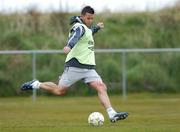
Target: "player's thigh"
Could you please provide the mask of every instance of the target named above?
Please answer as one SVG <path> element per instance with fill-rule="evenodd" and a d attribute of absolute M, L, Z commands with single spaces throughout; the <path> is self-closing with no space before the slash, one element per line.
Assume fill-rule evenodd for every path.
<path fill-rule="evenodd" d="M 80 73 L 80 69 L 72 67 L 69 67 L 65 68 L 65 69 L 62 75 L 62 76 L 59 77 L 59 85 L 58 83 L 59 87 L 69 87 L 76 82 L 82 79 L 83 77 L 81 71 Z"/>
<path fill-rule="evenodd" d="M 99 83 L 103 82 L 100 76 L 96 71 L 97 70 L 92 69 L 89 69 L 86 73 L 85 75 L 84 82 L 88 84 L 91 84 L 89 83 L 95 82 Z"/>

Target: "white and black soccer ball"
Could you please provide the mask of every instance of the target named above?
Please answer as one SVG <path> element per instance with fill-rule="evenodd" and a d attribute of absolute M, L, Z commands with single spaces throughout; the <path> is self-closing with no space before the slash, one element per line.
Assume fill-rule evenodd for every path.
<path fill-rule="evenodd" d="M 97 112 L 93 112 L 89 115 L 88 119 L 88 123 L 93 126 L 98 127 L 103 125 L 104 123 L 104 117 L 101 113 Z"/>

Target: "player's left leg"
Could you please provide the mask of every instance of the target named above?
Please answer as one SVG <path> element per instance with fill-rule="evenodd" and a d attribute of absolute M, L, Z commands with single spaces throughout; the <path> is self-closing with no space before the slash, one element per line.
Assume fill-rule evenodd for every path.
<path fill-rule="evenodd" d="M 99 99 L 102 104 L 105 108 L 108 114 L 111 121 L 112 122 L 116 122 L 117 120 L 121 120 L 126 118 L 128 115 L 128 113 L 126 112 L 117 112 L 112 108 L 111 103 L 109 97 L 107 93 L 107 88 L 105 84 L 105 82 L 104 84 L 101 78 L 98 74 L 94 69 L 92 69 L 87 71 L 85 76 L 84 81 L 86 83 L 96 90 L 98 94 Z"/>
<path fill-rule="evenodd" d="M 98 94 L 98 96 L 102 105 L 107 109 L 107 108 L 111 107 L 111 104 L 108 96 L 106 91 L 107 91 L 106 85 L 101 81 L 99 80 L 97 81 L 95 81 L 88 83 L 90 87 L 95 88 Z"/>
<path fill-rule="evenodd" d="M 107 89 L 106 86 L 102 81 L 98 80 L 96 81 L 95 81 L 88 83 L 89 85 L 97 90 L 98 94 L 98 96 L 103 106 L 105 107 L 110 119 L 110 121 L 114 123 L 115 122 L 119 120 L 122 120 L 128 117 L 128 113 L 126 112 L 116 112 L 112 107 L 107 93 Z"/>

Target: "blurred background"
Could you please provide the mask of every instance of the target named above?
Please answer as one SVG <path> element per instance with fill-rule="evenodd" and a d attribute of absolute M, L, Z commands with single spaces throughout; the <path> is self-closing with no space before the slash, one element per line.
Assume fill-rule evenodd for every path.
<path fill-rule="evenodd" d="M 1 0 L 1 7 L 0 7 L 2 12 L 8 12 L 6 13 L 15 12 L 27 12 L 30 8 L 34 8 L 39 11 L 42 12 L 52 12 L 57 11 L 57 12 L 61 11 L 68 12 L 79 12 L 85 5 L 89 5 L 93 7 L 96 11 L 97 12 L 104 12 L 108 11 L 113 12 L 128 12 L 147 11 L 156 11 L 163 8 L 167 7 L 171 7 L 175 5 L 179 1 L 177 0 L 128 0 L 130 1 L 118 0 L 119 1 L 114 0 L 108 1 L 110 0 L 79 0 L 74 3 L 72 0 L 25 0 L 18 0 L 14 1 L 10 0 Z"/>
<path fill-rule="evenodd" d="M 180 0 L 130 0 L 126 1 L 122 0 L 80 0 L 76 1 L 68 0 L 11 0 L 0 0 L 0 51 L 19 50 L 17 51 L 28 50 L 61 50 L 67 42 L 67 38 L 70 26 L 69 23 L 69 18 L 74 15 L 79 15 L 82 8 L 86 5 L 93 6 L 97 14 L 94 22 L 103 21 L 105 25 L 104 29 L 95 35 L 96 49 L 130 49 L 169 48 L 179 48 L 180 40 Z M 180 52 L 162 52 L 160 53 L 130 53 L 126 54 L 126 79 L 127 91 L 131 93 L 142 92 L 167 93 L 179 93 L 180 89 L 179 85 L 180 79 Z M 51 54 L 36 54 L 36 76 L 32 75 L 32 70 L 33 54 L 1 54 L 0 55 L 0 97 L 9 96 L 22 96 L 31 95 L 31 92 L 24 93 L 20 92 L 19 88 L 21 84 L 35 77 L 42 81 L 49 81 L 58 82 L 58 76 L 63 73 L 65 55 L 57 53 Z M 123 71 L 122 66 L 122 54 L 112 53 L 100 54 L 96 53 L 97 70 L 108 87 L 108 92 L 112 94 L 121 94 L 122 90 L 122 75 Z M 80 95 L 85 96 L 90 95 L 94 95 L 95 91 L 89 89 L 82 83 L 80 82 L 72 86 L 68 95 Z M 38 95 L 52 95 L 43 91 L 42 91 L 38 91 Z"/>

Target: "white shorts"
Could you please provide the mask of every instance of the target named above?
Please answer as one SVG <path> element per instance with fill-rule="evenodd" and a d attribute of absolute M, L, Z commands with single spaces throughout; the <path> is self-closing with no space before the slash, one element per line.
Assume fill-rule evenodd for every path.
<path fill-rule="evenodd" d="M 102 81 L 101 77 L 98 74 L 95 70 L 96 69 L 86 69 L 82 68 L 70 67 L 66 67 L 64 70 L 63 74 L 61 74 L 63 75 L 59 77 L 59 84 L 57 85 L 65 87 L 69 87 L 76 82 L 80 80 L 81 80 L 85 83 L 89 83 L 95 81 Z"/>

